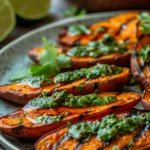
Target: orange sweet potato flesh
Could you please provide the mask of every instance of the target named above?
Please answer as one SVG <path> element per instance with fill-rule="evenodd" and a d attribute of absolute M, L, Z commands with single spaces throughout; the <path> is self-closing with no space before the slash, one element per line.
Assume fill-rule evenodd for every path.
<path fill-rule="evenodd" d="M 38 88 L 34 87 L 29 86 L 31 85 L 25 84 L 12 84 L 8 85 L 0 86 L 0 97 L 1 97 L 19 104 L 25 105 L 28 101 L 32 99 L 41 95 L 43 91 L 44 92 L 48 92 L 49 95 L 56 91 L 61 91 L 66 89 L 68 93 L 71 93 L 75 95 L 83 95 L 87 94 L 92 93 L 97 89 L 103 92 L 116 91 L 120 90 L 123 86 L 127 85 L 130 81 L 131 76 L 130 71 L 128 68 L 123 68 L 123 71 L 120 73 L 115 75 L 103 77 L 97 77 L 99 78 L 89 80 L 86 78 L 81 79 L 67 84 L 68 83 L 59 83 L 53 84 L 46 86 Z M 77 88 L 82 85 L 82 87 L 84 87 L 81 91 Z"/>
<path fill-rule="evenodd" d="M 139 38 L 139 42 L 138 42 L 133 50 L 133 51 L 130 64 L 131 67 L 131 71 L 133 76 L 142 86 L 144 88 L 148 87 L 150 84 L 150 78 L 149 74 L 150 68 L 150 63 L 148 62 L 144 64 L 143 65 L 143 60 L 138 56 L 138 52 L 146 45 L 150 45 L 150 36 L 148 35 L 141 35 Z"/>
<path fill-rule="evenodd" d="M 47 150 L 52 149 L 63 150 L 61 149 L 70 150 L 111 150 L 115 149 L 113 147 L 115 146 L 117 150 L 129 149 L 130 150 L 149 150 L 150 148 L 150 129 L 148 129 L 144 131 L 143 129 L 137 130 L 135 134 L 130 133 L 128 134 L 118 136 L 117 138 L 109 142 L 105 142 L 97 139 L 95 135 L 91 136 L 90 140 L 86 142 L 83 142 L 83 143 L 73 139 L 64 137 L 64 136 L 68 130 L 68 128 L 62 128 L 62 129 L 51 132 L 41 138 L 36 142 L 35 146 L 36 150 Z M 130 111 L 118 115 L 117 117 L 119 118 L 123 118 L 134 112 Z M 134 145 L 129 147 L 128 146 L 128 145 L 134 138 Z M 140 136 L 137 135 L 141 132 L 139 131 L 143 131 L 143 134 Z M 129 148 L 126 148 L 124 147 L 128 147 Z"/>
<path fill-rule="evenodd" d="M 135 19 L 137 15 L 140 12 L 128 12 L 126 13 L 120 14 L 110 18 L 110 19 L 106 21 L 102 21 L 94 24 L 89 27 L 90 31 L 91 29 L 91 34 L 89 35 L 83 34 L 85 35 L 74 35 L 76 36 L 68 35 L 67 32 L 67 28 L 65 29 L 59 34 L 57 39 L 59 43 L 63 45 L 64 46 L 69 46 L 84 45 L 90 42 L 90 41 L 99 39 L 104 35 L 102 34 L 108 33 L 114 36 L 115 35 L 116 35 L 121 31 L 123 26 L 124 26 L 133 19 Z M 94 33 L 98 27 L 99 28 L 101 27 L 105 27 L 107 30 L 104 32 L 99 32 L 95 37 Z"/>
<path fill-rule="evenodd" d="M 134 107 L 140 100 L 140 95 L 136 93 L 131 92 L 129 93 L 109 92 L 104 92 L 104 93 L 97 94 L 102 97 L 107 96 L 115 96 L 118 100 L 115 102 L 110 103 L 106 105 L 92 106 L 87 107 L 83 108 L 78 108 L 60 107 L 53 109 L 39 109 L 28 107 L 29 105 L 21 109 L 19 109 L 12 113 L 7 115 L 0 118 L 0 131 L 8 135 L 23 138 L 38 138 L 47 133 L 56 129 L 63 128 L 61 127 L 66 126 L 66 122 L 68 121 L 72 123 L 74 123 L 83 120 L 93 120 L 101 118 L 111 113 L 116 113 L 128 110 Z M 47 124 L 36 123 L 34 118 L 38 115 L 45 115 L 43 114 L 51 116 L 56 116 L 60 114 L 64 115 L 64 118 L 59 122 L 55 122 Z M 18 123 L 21 118 L 22 120 L 22 124 L 18 124 Z"/>

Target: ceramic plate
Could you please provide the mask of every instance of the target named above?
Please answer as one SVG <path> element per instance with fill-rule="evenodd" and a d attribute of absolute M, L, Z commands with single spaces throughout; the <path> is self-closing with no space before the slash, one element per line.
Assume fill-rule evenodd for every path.
<path fill-rule="evenodd" d="M 70 18 L 44 26 L 30 32 L 22 36 L 9 44 L 2 49 L 0 51 L 0 85 L 7 84 L 9 83 L 8 79 L 13 72 L 22 68 L 28 68 L 28 66 L 33 62 L 28 58 L 27 53 L 29 49 L 35 46 L 39 46 L 43 43 L 41 43 L 41 39 L 44 35 L 49 41 L 56 42 L 56 38 L 59 32 L 65 27 L 72 24 L 84 24 L 89 25 L 100 21 L 105 20 L 112 16 L 117 14 L 122 13 L 122 11 L 118 11 L 116 12 L 112 12 L 100 13 L 88 15 L 84 17 L 74 18 Z M 9 137 L 1 133 L 0 138 L 0 144 L 4 146 L 7 150 L 20 150 L 18 149 L 25 150 L 33 150 L 34 146 L 35 140 L 23 140 Z M 0 99 L 0 116 L 7 114 L 13 111 L 21 106 L 5 100 L 4 99 Z M 139 93 L 142 91 L 137 87 L 127 87 L 123 89 L 126 91 L 136 91 Z M 142 108 L 141 104 L 140 104 L 136 107 L 141 108 Z"/>

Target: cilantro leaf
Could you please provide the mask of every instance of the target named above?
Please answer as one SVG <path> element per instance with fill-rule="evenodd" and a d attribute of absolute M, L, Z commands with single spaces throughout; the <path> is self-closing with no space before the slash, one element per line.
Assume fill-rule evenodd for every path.
<path fill-rule="evenodd" d="M 28 76 L 36 76 L 40 75 L 49 76 L 54 76 L 58 74 L 62 68 L 67 68 L 71 67 L 71 61 L 70 57 L 64 54 L 59 54 L 52 43 L 49 44 L 44 36 L 42 39 L 44 46 L 45 50 L 40 54 L 40 65 L 35 65 L 31 67 L 27 70 L 19 71 L 12 75 L 11 76 L 9 79 L 9 81 L 13 82 L 16 81 L 21 80 L 27 77 Z"/>
<path fill-rule="evenodd" d="M 145 47 L 138 52 L 139 57 L 141 57 L 144 62 L 147 60 L 149 52 L 150 52 L 150 45 L 146 45 Z"/>
<path fill-rule="evenodd" d="M 141 31 L 146 34 L 150 34 L 150 17 L 149 13 L 146 12 L 142 12 L 141 14 L 136 17 L 141 21 L 140 28 Z"/>
<path fill-rule="evenodd" d="M 79 16 L 83 16 L 87 13 L 85 9 L 83 9 L 79 10 L 76 6 L 71 7 L 70 9 L 68 9 L 64 12 L 64 16 L 68 17 Z"/>
<path fill-rule="evenodd" d="M 30 70 L 21 70 L 17 71 L 9 77 L 9 81 L 12 82 L 20 80 L 26 77 L 31 75 L 31 74 Z"/>
<path fill-rule="evenodd" d="M 148 34 L 150 34 L 150 23 L 145 23 L 140 25 L 140 29 L 143 33 Z"/>
<path fill-rule="evenodd" d="M 71 60 L 70 57 L 66 56 L 68 55 L 63 54 L 59 54 L 57 58 L 58 62 L 58 66 L 61 68 L 70 68 L 71 66 L 71 62 L 70 64 Z"/>
<path fill-rule="evenodd" d="M 80 25 L 73 25 L 69 26 L 68 30 L 68 34 L 73 35 L 78 35 L 87 34 L 91 34 L 91 31 L 84 25 L 82 24 L 78 24 Z"/>
<path fill-rule="evenodd" d="M 57 51 L 52 43 L 48 44 L 48 43 L 45 37 L 42 38 L 42 39 L 44 46 L 45 50 L 40 54 L 40 65 L 44 65 L 48 64 L 54 67 L 59 73 L 60 69 L 57 62 L 57 57 L 58 51 Z"/>
<path fill-rule="evenodd" d="M 150 24 L 150 16 L 148 12 L 142 12 L 141 14 L 137 16 L 140 21 L 145 22 L 149 22 Z"/>

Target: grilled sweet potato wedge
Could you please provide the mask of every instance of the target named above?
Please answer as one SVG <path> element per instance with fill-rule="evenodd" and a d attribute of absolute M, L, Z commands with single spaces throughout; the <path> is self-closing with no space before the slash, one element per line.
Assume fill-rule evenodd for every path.
<path fill-rule="evenodd" d="M 129 67 L 130 65 L 130 63 L 131 51 L 125 51 L 127 52 L 119 53 L 111 53 L 106 55 L 102 55 L 98 57 L 94 58 L 95 57 L 84 57 L 74 56 L 70 56 L 71 60 L 71 68 L 68 69 L 70 70 L 84 68 L 86 68 L 94 65 L 98 63 L 105 64 L 107 64 L 112 65 L 112 64 L 123 67 Z M 41 47 L 36 47 L 29 50 L 28 55 L 34 62 L 39 63 L 40 57 L 39 59 L 40 53 L 45 49 Z"/>
<path fill-rule="evenodd" d="M 68 32 L 68 29 L 66 28 L 59 34 L 57 39 L 59 43 L 65 46 L 69 46 L 84 45 L 88 43 L 90 41 L 100 39 L 104 33 L 108 33 L 112 35 L 115 35 L 119 33 L 123 26 L 124 26 L 133 19 L 137 17 L 135 16 L 139 13 L 137 12 L 128 12 L 126 13 L 117 15 L 117 16 L 112 17 L 107 21 L 102 21 L 97 23 L 90 26 L 89 29 L 91 32 L 91 34 L 75 35 L 70 35 L 66 32 Z M 98 34 L 96 34 L 96 37 L 94 34 L 98 28 L 100 28 L 102 27 L 107 29 L 103 32 L 98 32 Z"/>
<path fill-rule="evenodd" d="M 98 131 L 101 131 L 103 127 L 97 125 L 97 129 L 94 129 L 96 133 L 88 135 L 89 130 L 85 130 L 84 129 L 85 128 L 87 129 L 87 126 L 82 126 L 84 125 L 84 122 L 81 123 L 76 124 L 68 128 L 63 128 L 49 133 L 38 140 L 35 145 L 36 150 L 46 150 L 53 149 L 60 150 L 58 149 L 73 150 L 71 149 L 78 150 L 123 150 L 127 149 L 132 150 L 149 150 L 150 148 L 150 135 L 149 137 L 150 131 L 150 124 L 143 121 L 138 121 L 138 117 L 141 117 L 141 120 L 145 118 L 147 118 L 144 120 L 150 120 L 146 117 L 150 115 L 150 111 L 129 111 L 113 116 L 107 116 L 108 120 L 111 118 L 115 118 L 115 123 L 109 123 L 104 124 L 109 128 L 107 128 L 108 132 L 106 130 L 103 130 L 103 133 Z M 138 128 L 135 124 L 135 129 L 129 131 L 125 130 L 122 133 L 122 129 L 124 129 L 126 125 L 126 129 L 130 128 L 129 127 L 133 128 L 133 125 L 129 124 L 131 123 L 126 120 L 130 120 L 130 121 L 134 120 L 133 118 L 137 119 L 135 122 L 139 122 L 137 124 L 140 124 Z M 82 130 L 83 130 L 82 135 L 79 137 L 79 140 L 74 140 L 75 136 L 73 135 L 72 137 L 71 133 L 73 133 L 73 129 L 78 132 L 73 134 L 77 135 L 81 130 L 82 129 L 78 128 L 74 129 L 75 125 L 79 127 L 79 125 L 84 128 Z M 125 124 L 124 128 L 116 121 L 120 119 L 122 123 L 122 125 Z M 111 129 L 116 128 L 114 126 L 120 127 L 112 132 L 109 132 Z M 102 119 L 104 120 L 102 120 L 98 122 L 104 123 L 106 117 Z M 88 124 L 93 124 L 96 122 L 85 122 L 85 123 Z M 85 138 L 86 140 L 87 141 L 81 141 L 82 139 L 80 137 Z M 114 137 L 110 139 L 111 134 L 115 135 Z M 89 136 L 91 138 L 87 139 L 86 138 Z M 113 133 L 117 131 L 116 135 Z M 104 137 L 103 137 L 105 134 L 106 133 L 105 139 Z M 85 135 L 85 137 L 82 136 L 83 135 Z M 110 124 L 110 127 L 108 127 L 109 125 Z M 86 133 L 84 132 L 87 131 Z"/>
<path fill-rule="evenodd" d="M 146 60 L 142 60 L 144 59 L 142 58 L 140 52 L 143 51 L 143 52 L 147 50 L 145 49 L 146 45 L 148 49 L 148 45 L 150 45 L 150 36 L 148 35 L 141 35 L 139 38 L 139 43 L 137 43 L 134 49 L 133 50 L 133 51 L 130 64 L 131 68 L 132 74 L 137 81 L 141 84 L 143 88 L 145 88 L 150 85 L 150 79 L 149 74 L 150 70 L 149 55 L 150 54 L 146 54 L 148 55 Z"/>
<path fill-rule="evenodd" d="M 104 116 L 113 112 L 113 113 L 117 113 L 119 112 L 128 110 L 135 106 L 140 100 L 140 95 L 136 93 L 131 92 L 129 93 L 122 93 L 104 92 L 97 95 L 102 97 L 107 96 L 111 96 L 116 97 L 117 101 L 112 102 L 95 106 L 89 106 L 80 108 L 74 107 L 68 107 L 64 106 L 56 107 L 55 109 L 43 108 L 42 109 L 36 108 L 31 105 L 32 100 L 26 106 L 21 109 L 19 109 L 12 113 L 7 115 L 0 118 L 0 131 L 8 135 L 17 137 L 26 138 L 36 138 L 40 137 L 45 134 L 56 129 L 66 126 L 66 122 L 69 121 L 70 123 L 74 123 L 83 120 L 89 120 L 98 119 Z M 61 115 L 64 117 L 59 120 L 52 121 L 48 122 L 43 122 L 43 119 L 41 120 L 42 122 L 36 121 L 36 117 L 43 116 L 56 116 Z"/>
<path fill-rule="evenodd" d="M 112 91 L 116 91 L 120 90 L 123 86 L 127 85 L 130 81 L 131 73 L 130 75 L 130 70 L 127 68 L 123 68 L 121 72 L 113 75 L 109 75 L 103 76 L 100 75 L 91 79 L 83 77 L 79 79 L 75 80 L 71 82 L 66 81 L 54 83 L 40 87 L 31 86 L 30 84 L 26 83 L 17 83 L 8 85 L 0 86 L 0 97 L 1 97 L 19 104 L 25 104 L 30 100 L 36 97 L 41 95 L 42 92 L 48 92 L 49 95 L 56 91 L 61 91 L 65 89 L 70 93 L 74 94 L 75 95 L 82 95 L 92 93 L 97 89 L 104 92 Z M 113 70 L 117 67 L 112 66 L 108 72 L 112 69 Z M 65 78 L 67 72 L 63 74 Z M 104 70 L 102 69 L 101 69 L 99 70 Z M 31 80 L 32 82 L 32 77 Z M 42 80 L 41 83 L 43 82 Z"/>

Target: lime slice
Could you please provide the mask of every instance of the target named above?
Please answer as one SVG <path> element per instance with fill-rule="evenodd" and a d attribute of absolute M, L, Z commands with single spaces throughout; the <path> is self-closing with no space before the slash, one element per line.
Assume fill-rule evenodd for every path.
<path fill-rule="evenodd" d="M 9 2 L 8 0 L 0 0 L 0 42 L 2 42 L 8 35 L 13 29 L 15 25 L 16 20 L 14 10 L 12 6 Z"/>
<path fill-rule="evenodd" d="M 50 0 L 9 0 L 13 6 L 15 10 L 16 14 L 24 19 L 31 20 L 35 20 L 40 19 L 45 17 L 48 13 L 49 12 Z"/>

